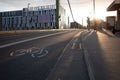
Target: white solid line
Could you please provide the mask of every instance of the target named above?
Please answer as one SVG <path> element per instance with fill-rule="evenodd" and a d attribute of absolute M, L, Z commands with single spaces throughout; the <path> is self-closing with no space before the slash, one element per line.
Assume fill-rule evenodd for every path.
<path fill-rule="evenodd" d="M 55 65 L 54 66 L 51 70 L 51 71 L 46 79 L 47 80 L 49 80 L 49 78 L 52 74 L 53 72 L 56 68 L 62 58 L 64 57 L 65 53 L 65 52 L 70 45 L 74 40 L 76 37 L 80 36 L 83 31 L 80 32 L 75 35 L 74 36 L 67 44 L 64 48 L 61 54 L 58 58 L 58 60 L 57 60 Z M 60 78 L 57 79 L 60 80 Z"/>
<path fill-rule="evenodd" d="M 92 66 L 91 61 L 89 58 L 89 54 L 86 48 L 85 47 L 84 45 L 83 47 L 84 53 L 86 64 L 88 69 L 88 73 L 90 80 L 95 80 L 94 71 Z"/>
<path fill-rule="evenodd" d="M 65 33 L 69 31 L 65 31 L 65 32 L 54 33 L 52 34 L 41 36 L 37 37 L 24 40 L 11 43 L 5 44 L 0 46 L 0 48 L 4 48 L 10 46 L 11 46 L 22 43 L 34 40 L 43 38 L 48 37 L 55 35 Z"/>
<path fill-rule="evenodd" d="M 63 56 L 65 52 L 70 45 L 70 43 L 71 43 L 75 40 L 73 39 L 79 36 L 80 36 L 83 31 L 80 32 L 75 35 L 74 36 L 70 42 L 66 45 L 62 52 L 62 53 L 58 59 L 58 63 L 59 61 Z M 77 38 L 77 40 L 78 40 L 78 39 Z M 56 64 L 57 66 L 57 63 Z"/>
<path fill-rule="evenodd" d="M 76 43 L 74 42 L 73 41 L 72 48 L 70 49 L 75 49 L 75 47 Z"/>
<path fill-rule="evenodd" d="M 88 50 L 87 50 L 85 45 L 84 42 L 83 35 L 81 35 L 82 37 L 81 47 L 83 50 L 86 64 L 87 65 L 88 73 L 90 80 L 95 80 L 94 72 L 92 64 L 90 59 L 89 56 Z"/>
<path fill-rule="evenodd" d="M 82 48 L 81 43 L 80 42 L 79 47 L 81 50 Z"/>
<path fill-rule="evenodd" d="M 88 33 L 86 37 L 85 35 L 85 38 L 82 40 L 86 40 L 90 35 L 93 35 L 91 34 L 95 31 L 90 31 L 90 33 L 86 32 Z"/>

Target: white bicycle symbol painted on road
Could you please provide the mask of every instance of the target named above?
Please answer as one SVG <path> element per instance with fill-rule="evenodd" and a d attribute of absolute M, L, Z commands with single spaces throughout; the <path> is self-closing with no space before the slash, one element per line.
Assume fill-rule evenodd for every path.
<path fill-rule="evenodd" d="M 48 50 L 44 49 L 46 48 L 41 48 L 33 47 L 32 48 L 26 49 L 22 49 L 14 51 L 13 50 L 10 54 L 10 56 L 21 56 L 26 54 L 30 54 L 32 56 L 30 57 L 37 58 L 35 57 L 40 58 L 46 56 L 48 54 Z"/>

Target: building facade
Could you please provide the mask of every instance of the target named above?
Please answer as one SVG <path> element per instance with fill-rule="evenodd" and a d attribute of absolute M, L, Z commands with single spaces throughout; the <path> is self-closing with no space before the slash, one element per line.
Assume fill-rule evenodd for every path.
<path fill-rule="evenodd" d="M 21 30 L 36 29 L 55 29 L 57 28 L 56 23 L 56 6 L 54 5 L 48 5 L 46 6 L 30 7 L 29 9 L 27 8 L 23 8 L 23 10 L 14 11 L 0 12 L 0 22 L 1 30 Z M 60 22 L 59 26 L 61 26 L 58 28 L 62 28 L 60 27 L 64 28 L 66 24 L 66 20 L 65 17 L 66 19 L 65 13 L 66 15 L 65 9 L 60 6 L 60 15 L 59 24 Z"/>
<path fill-rule="evenodd" d="M 75 21 L 76 22 L 71 22 L 70 24 L 70 28 L 77 29 L 81 29 L 82 27 L 82 25 Z"/>
<path fill-rule="evenodd" d="M 117 11 L 117 21 L 115 29 L 119 31 L 120 31 L 120 0 L 114 0 L 109 6 L 107 9 L 107 11 Z"/>

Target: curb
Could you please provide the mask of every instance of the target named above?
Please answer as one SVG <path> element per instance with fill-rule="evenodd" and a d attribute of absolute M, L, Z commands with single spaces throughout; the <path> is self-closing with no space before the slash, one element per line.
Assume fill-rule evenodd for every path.
<path fill-rule="evenodd" d="M 5 31 L 0 31 L 0 34 L 15 34 L 24 33 L 37 32 L 42 32 L 51 31 L 55 31 L 68 30 L 72 30 L 70 29 L 42 29 L 44 30 L 40 29 L 42 30 L 38 29 L 40 30 L 17 30 Z"/>
<path fill-rule="evenodd" d="M 54 31 L 52 29 L 50 30 L 19 30 L 7 31 L 0 31 L 0 34 L 11 34 L 24 33 L 37 32 L 41 32 L 50 31 Z"/>
<path fill-rule="evenodd" d="M 79 35 L 74 35 L 72 38 L 67 44 L 64 48 L 61 54 L 58 58 L 54 66 L 51 70 L 48 76 L 45 80 L 51 80 L 51 77 L 56 69 L 58 65 L 66 53 L 65 52 L 70 45 L 74 40 L 74 38 L 78 36 Z M 61 80 L 59 78 L 56 80 Z M 79 34 L 78 32 L 77 34 Z M 81 35 L 81 32 L 80 33 Z"/>
<path fill-rule="evenodd" d="M 112 33 L 112 31 L 105 29 L 103 29 L 103 31 L 111 35 L 115 35 Z"/>
<path fill-rule="evenodd" d="M 82 48 L 85 61 L 87 67 L 88 73 L 88 77 L 89 75 L 90 80 L 95 80 L 94 72 L 91 61 L 89 55 L 89 54 L 83 42 L 83 36 L 81 34 L 81 44 Z"/>
<path fill-rule="evenodd" d="M 56 29 L 45 29 L 43 30 L 17 30 L 5 31 L 0 31 L 0 34 L 11 34 L 24 33 L 36 32 L 40 32 L 53 31 L 60 31 Z M 62 30 L 64 29 L 59 29 Z"/>

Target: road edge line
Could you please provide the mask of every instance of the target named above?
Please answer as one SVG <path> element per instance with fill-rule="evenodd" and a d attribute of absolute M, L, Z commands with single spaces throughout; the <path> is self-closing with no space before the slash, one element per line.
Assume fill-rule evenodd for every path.
<path fill-rule="evenodd" d="M 65 54 L 66 49 L 68 48 L 70 44 L 74 39 L 72 39 L 72 41 L 71 39 L 63 49 L 63 51 L 62 51 L 60 56 L 58 58 L 55 64 L 51 70 L 49 74 L 45 80 L 49 80 L 49 79 L 51 75 L 54 71 L 62 58 Z"/>
<path fill-rule="evenodd" d="M 81 38 L 81 44 L 84 57 L 87 68 L 88 72 L 88 77 L 89 75 L 90 80 L 95 80 L 94 72 L 91 61 L 89 57 L 89 55 L 88 51 L 85 46 L 83 42 L 83 35 L 81 35 L 82 40 Z"/>
<path fill-rule="evenodd" d="M 76 33 L 63 49 L 60 56 L 58 58 L 55 64 L 51 70 L 49 74 L 45 80 L 49 80 L 49 79 L 51 76 L 53 72 L 56 68 L 62 58 L 65 54 L 66 49 L 67 49 L 74 40 L 75 36 L 76 37 Z M 78 32 L 77 34 L 79 34 L 79 35 L 83 32 Z"/>
<path fill-rule="evenodd" d="M 28 39 L 15 42 L 7 43 L 9 44 L 0 45 L 0 48 L 3 48 L 11 46 L 22 43 L 30 41 L 39 39 L 52 36 L 55 35 L 56 35 L 68 32 L 69 31 L 64 31 L 66 32 L 60 32 L 51 34 L 40 36 L 41 37 L 36 37 Z"/>

